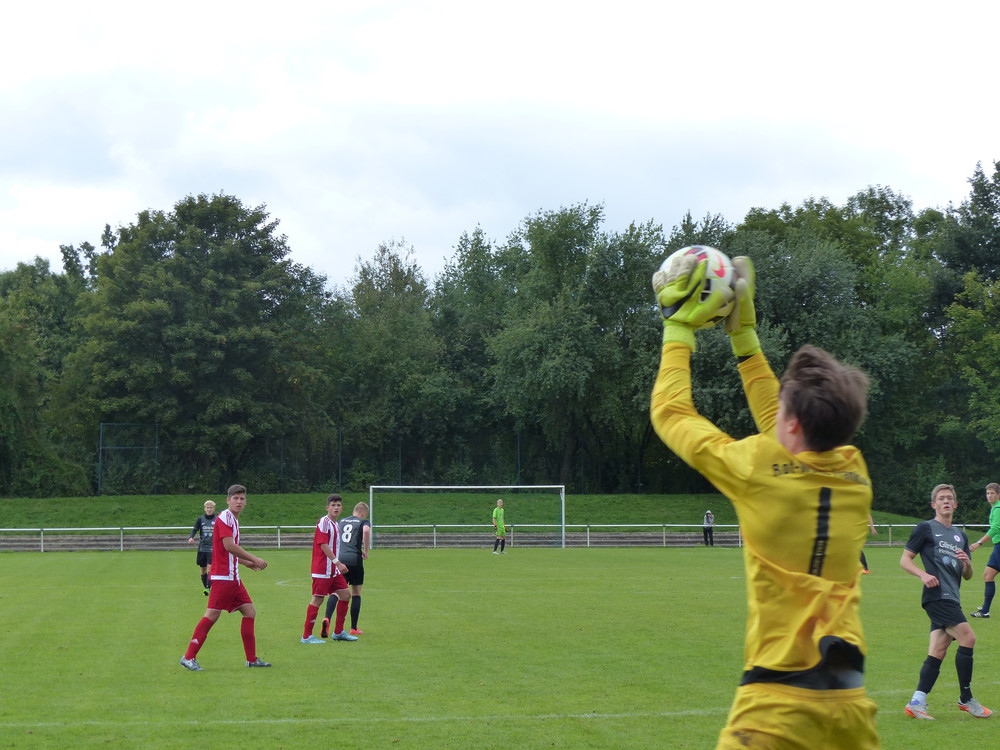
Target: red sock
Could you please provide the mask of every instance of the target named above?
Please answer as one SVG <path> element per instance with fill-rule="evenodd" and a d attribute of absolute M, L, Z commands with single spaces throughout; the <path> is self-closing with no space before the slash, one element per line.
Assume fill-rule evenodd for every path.
<path fill-rule="evenodd" d="M 303 638 L 309 638 L 313 633 L 316 619 L 320 608 L 311 604 L 307 608 L 307 615 L 304 627 Z"/>
<path fill-rule="evenodd" d="M 349 600 L 338 600 L 336 609 L 336 613 L 334 633 L 342 633 L 344 625 L 349 608 Z"/>
<path fill-rule="evenodd" d="M 255 626 L 255 619 L 251 617 L 243 617 L 241 624 L 241 635 L 243 642 L 247 662 L 254 662 L 257 658 L 256 651 L 255 634 L 254 630 Z"/>
<path fill-rule="evenodd" d="M 208 633 L 214 624 L 209 618 L 203 617 L 196 626 L 194 633 L 189 643 L 185 656 L 186 659 L 194 659 L 207 638 Z"/>

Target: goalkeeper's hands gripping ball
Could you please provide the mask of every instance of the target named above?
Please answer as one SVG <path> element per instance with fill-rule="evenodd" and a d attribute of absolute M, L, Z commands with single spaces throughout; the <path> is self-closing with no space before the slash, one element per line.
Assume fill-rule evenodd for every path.
<path fill-rule="evenodd" d="M 732 259 L 735 277 L 735 300 L 733 308 L 725 320 L 724 329 L 729 336 L 733 352 L 738 358 L 747 358 L 762 351 L 756 331 L 756 315 L 754 302 L 755 286 L 755 272 L 751 259 L 745 256 L 739 256 Z"/>
<path fill-rule="evenodd" d="M 735 299 L 735 292 L 729 285 L 706 284 L 708 261 L 693 254 L 682 254 L 675 256 L 666 270 L 659 270 L 653 274 L 652 284 L 663 319 L 663 343 L 675 341 L 687 345 L 692 351 L 696 350 L 694 331 L 711 327 L 730 313 Z"/>

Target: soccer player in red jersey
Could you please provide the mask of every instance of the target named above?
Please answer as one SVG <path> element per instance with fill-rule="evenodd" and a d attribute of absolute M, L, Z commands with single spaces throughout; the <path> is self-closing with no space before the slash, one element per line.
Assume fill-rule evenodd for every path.
<path fill-rule="evenodd" d="M 218 515 L 213 529 L 213 550 L 211 568 L 211 585 L 207 610 L 195 629 L 185 654 L 180 661 L 181 665 L 192 671 L 202 671 L 196 658 L 210 630 L 218 620 L 222 611 L 239 611 L 242 616 L 241 635 L 248 667 L 271 667 L 270 663 L 260 660 L 256 654 L 255 621 L 256 612 L 250 597 L 239 576 L 238 566 L 242 564 L 257 572 L 267 567 L 266 561 L 249 553 L 239 545 L 240 535 L 238 517 L 247 504 L 246 488 L 241 485 L 232 485 L 227 492 L 227 509 Z"/>
<path fill-rule="evenodd" d="M 342 511 L 343 501 L 339 494 L 330 494 L 327 499 L 327 514 L 319 519 L 314 534 L 311 569 L 312 595 L 308 606 L 301 642 L 305 644 L 322 644 L 323 640 L 314 636 L 313 631 L 320 608 L 328 595 L 338 598 L 334 631 L 331 637 L 335 640 L 356 641 L 358 636 L 351 635 L 343 630 L 349 607 L 350 591 L 344 574 L 348 567 L 338 559 L 339 529 L 336 521 Z M 329 633 L 329 618 L 323 621 L 321 635 L 325 638 Z"/>

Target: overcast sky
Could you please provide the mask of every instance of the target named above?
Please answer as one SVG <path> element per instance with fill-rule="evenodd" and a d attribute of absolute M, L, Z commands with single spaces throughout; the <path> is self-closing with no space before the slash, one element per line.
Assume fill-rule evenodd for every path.
<path fill-rule="evenodd" d="M 343 286 L 382 243 L 406 241 L 429 281 L 440 272 L 462 233 L 481 227 L 489 239 L 501 242 L 529 215 L 579 203 L 605 204 L 607 231 L 623 231 L 631 221 L 661 223 L 669 231 L 689 210 L 695 218 L 717 213 L 736 224 L 750 209 L 825 197 L 838 204 L 869 185 L 884 185 L 910 198 L 917 210 L 962 202 L 977 161 L 990 173 L 1000 157 L 997 32 L 1000 27 L 1000 2 L 848 0 L 837 3 L 662 0 L 583 2 L 436 0 L 398 1 L 87 3 L 25 3 L 6 18 L 0 38 L 0 271 L 41 255 L 61 272 L 60 244 L 99 243 L 104 225 L 128 225 L 144 208 L 168 211 L 185 195 L 228 193 L 250 207 L 265 204 L 288 238 L 292 258 Z"/>

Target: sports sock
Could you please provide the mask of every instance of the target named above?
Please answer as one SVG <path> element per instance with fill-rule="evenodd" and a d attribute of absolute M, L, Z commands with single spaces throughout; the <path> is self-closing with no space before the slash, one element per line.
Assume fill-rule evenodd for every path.
<path fill-rule="evenodd" d="M 981 611 L 984 613 L 989 613 L 991 604 L 996 592 L 996 585 L 995 581 L 990 581 L 985 583 L 984 592 L 984 603 Z"/>
<path fill-rule="evenodd" d="M 972 698 L 971 683 L 973 671 L 973 648 L 959 646 L 956 653 L 955 662 L 960 688 L 960 701 L 964 703 Z"/>
<path fill-rule="evenodd" d="M 360 595 L 352 597 L 350 607 L 351 625 L 351 629 L 357 629 L 358 620 L 361 608 L 361 596 Z"/>
<path fill-rule="evenodd" d="M 496 552 L 498 548 L 500 542 L 499 537 L 497 540 L 496 538 L 494 545 L 494 550 L 492 551 Z"/>
<path fill-rule="evenodd" d="M 319 611 L 319 607 L 310 603 L 307 608 L 307 614 L 304 626 L 303 638 L 309 638 L 313 633 L 316 619 Z"/>
<path fill-rule="evenodd" d="M 243 617 L 241 624 L 241 634 L 247 662 L 252 662 L 257 660 L 255 638 L 255 619 L 251 617 Z"/>
<path fill-rule="evenodd" d="M 349 601 L 337 599 L 336 612 L 336 618 L 335 622 L 334 633 L 342 633 L 349 607 Z"/>
<path fill-rule="evenodd" d="M 210 630 L 214 624 L 209 618 L 203 617 L 197 624 L 185 654 L 186 659 L 194 659 L 204 643 Z"/>
<path fill-rule="evenodd" d="M 500 552 L 504 551 L 505 547 L 505 538 L 501 538 L 500 543 Z"/>
<path fill-rule="evenodd" d="M 325 618 L 331 620 L 333 619 L 338 600 L 336 596 L 330 596 L 327 600 L 325 614 Z"/>
<path fill-rule="evenodd" d="M 860 556 L 860 560 L 864 570 L 869 570 L 867 559 L 864 552 L 862 552 Z"/>
<path fill-rule="evenodd" d="M 926 694 L 930 693 L 939 675 L 941 660 L 928 655 L 921 668 L 919 678 L 917 690 Z"/>
<path fill-rule="evenodd" d="M 209 588 L 208 576 L 207 574 L 203 574 L 201 575 L 201 579 L 204 588 Z"/>

